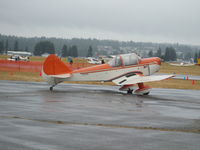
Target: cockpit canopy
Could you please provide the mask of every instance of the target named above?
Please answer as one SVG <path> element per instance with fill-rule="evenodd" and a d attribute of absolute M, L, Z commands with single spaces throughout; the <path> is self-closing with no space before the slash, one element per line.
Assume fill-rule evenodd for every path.
<path fill-rule="evenodd" d="M 135 53 L 131 53 L 129 54 L 125 54 L 119 55 L 114 58 L 108 62 L 109 65 L 113 67 L 124 66 L 134 65 L 138 64 L 141 60 L 141 58 L 137 55 Z"/>

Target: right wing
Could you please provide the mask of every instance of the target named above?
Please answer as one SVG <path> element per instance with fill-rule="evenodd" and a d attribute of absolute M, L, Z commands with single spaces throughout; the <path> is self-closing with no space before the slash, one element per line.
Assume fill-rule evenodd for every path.
<path fill-rule="evenodd" d="M 127 85 L 141 83 L 145 82 L 149 82 L 158 81 L 170 78 L 174 76 L 175 75 L 158 75 L 144 76 L 137 74 L 136 75 L 128 77 L 124 76 L 123 76 L 112 81 L 113 82 L 118 85 L 122 85 L 120 86 Z"/>

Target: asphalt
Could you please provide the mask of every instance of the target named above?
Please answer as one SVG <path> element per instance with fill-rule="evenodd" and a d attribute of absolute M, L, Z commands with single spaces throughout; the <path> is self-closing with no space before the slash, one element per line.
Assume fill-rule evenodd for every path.
<path fill-rule="evenodd" d="M 89 85 L 71 84 L 61 84 L 55 87 L 53 92 L 49 91 L 47 83 L 7 81 L 0 81 L 0 149 L 5 150 L 56 150 L 116 150 L 128 150 L 132 149 L 139 150 L 199 150 L 200 146 L 200 92 L 197 90 L 158 89 L 152 89 L 150 95 L 144 97 L 133 95 L 128 95 L 125 93 L 118 91 L 118 87 L 112 86 Z"/>

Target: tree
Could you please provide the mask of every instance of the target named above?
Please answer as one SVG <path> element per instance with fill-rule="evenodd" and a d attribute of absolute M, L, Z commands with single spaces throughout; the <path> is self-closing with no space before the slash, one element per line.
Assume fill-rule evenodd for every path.
<path fill-rule="evenodd" d="M 200 52 L 199 50 L 198 58 L 200 58 Z"/>
<path fill-rule="evenodd" d="M 66 45 L 63 45 L 62 52 L 61 56 L 64 57 L 68 56 L 68 49 Z"/>
<path fill-rule="evenodd" d="M 76 45 L 73 45 L 72 48 L 72 56 L 74 57 L 78 57 L 78 50 Z"/>
<path fill-rule="evenodd" d="M 153 57 L 153 52 L 151 51 L 153 50 L 149 51 L 148 55 L 149 57 Z"/>
<path fill-rule="evenodd" d="M 78 50 L 76 45 L 74 45 L 69 48 L 69 52 L 68 55 L 74 57 L 78 57 Z"/>
<path fill-rule="evenodd" d="M 185 60 L 189 60 L 193 57 L 192 56 L 191 52 L 187 52 L 185 56 L 184 57 Z"/>
<path fill-rule="evenodd" d="M 177 58 L 175 50 L 173 47 L 166 47 L 164 59 L 165 61 L 169 61 L 172 60 L 170 61 L 175 61 Z"/>
<path fill-rule="evenodd" d="M 198 57 L 198 55 L 197 50 L 194 56 L 194 62 L 197 63 Z"/>
<path fill-rule="evenodd" d="M 0 53 L 2 54 L 4 51 L 4 42 L 2 41 L 0 41 Z"/>
<path fill-rule="evenodd" d="M 87 57 L 92 57 L 93 55 L 93 51 L 92 46 L 89 46 Z"/>
<path fill-rule="evenodd" d="M 25 49 L 26 52 L 30 51 L 28 50 L 28 46 L 26 46 Z"/>
<path fill-rule="evenodd" d="M 55 48 L 53 43 L 49 41 L 41 41 L 37 43 L 34 48 L 34 55 L 39 56 L 40 56 L 45 53 L 52 54 L 56 53 L 55 52 Z"/>
<path fill-rule="evenodd" d="M 162 51 L 160 47 L 159 48 L 157 51 L 156 56 L 161 58 L 162 54 Z"/>
<path fill-rule="evenodd" d="M 7 53 L 7 52 L 9 48 L 8 38 L 7 40 L 6 38 L 5 50 L 6 55 Z"/>
<path fill-rule="evenodd" d="M 18 43 L 17 39 L 14 44 L 14 51 L 19 51 Z"/>

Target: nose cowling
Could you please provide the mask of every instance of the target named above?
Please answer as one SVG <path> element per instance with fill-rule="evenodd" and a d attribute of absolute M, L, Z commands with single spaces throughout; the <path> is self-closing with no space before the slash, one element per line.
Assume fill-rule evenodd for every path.
<path fill-rule="evenodd" d="M 159 65 L 161 65 L 161 59 L 158 57 L 153 57 L 149 58 L 145 58 L 140 61 L 140 64 L 146 64 L 155 63 Z"/>

